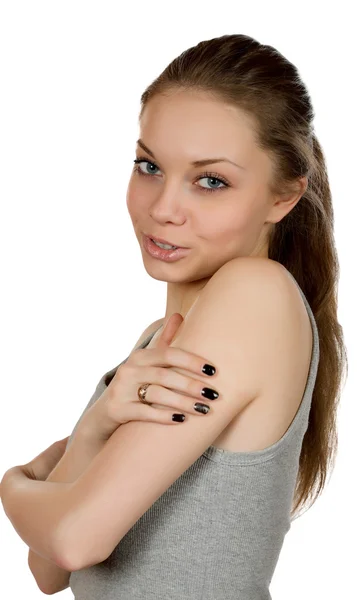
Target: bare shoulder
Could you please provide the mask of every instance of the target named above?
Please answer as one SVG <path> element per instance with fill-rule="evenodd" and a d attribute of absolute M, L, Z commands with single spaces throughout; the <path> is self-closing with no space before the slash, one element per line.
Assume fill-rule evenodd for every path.
<path fill-rule="evenodd" d="M 225 290 L 235 298 L 243 297 L 251 299 L 250 313 L 253 317 L 259 304 L 267 307 L 265 315 L 274 314 L 280 318 L 276 321 L 281 323 L 281 328 L 287 327 L 286 331 L 291 335 L 302 333 L 305 340 L 310 337 L 310 346 L 312 339 L 312 332 L 310 320 L 306 307 L 297 285 L 293 278 L 282 264 L 271 259 L 260 257 L 239 257 L 228 262 L 212 277 L 210 294 L 211 302 L 218 296 L 224 294 Z"/>
<path fill-rule="evenodd" d="M 293 283 L 286 269 L 279 263 L 271 259 L 260 257 L 238 257 L 229 261 L 216 271 L 200 294 L 200 302 L 216 302 L 218 296 L 221 301 L 225 300 L 232 295 L 241 295 L 249 293 L 253 294 L 259 292 L 259 298 L 263 292 L 264 300 L 268 301 L 268 297 L 273 299 L 278 293 L 293 287 Z"/>
<path fill-rule="evenodd" d="M 309 316 L 302 297 L 294 280 L 285 267 L 276 261 L 260 257 L 239 257 L 228 262 L 215 273 L 202 291 L 198 301 L 191 314 L 192 343 L 204 338 L 207 349 L 208 335 L 202 330 L 206 323 L 210 323 L 210 332 L 212 336 L 212 358 L 217 357 L 217 361 L 228 363 L 231 356 L 244 351 L 244 367 L 248 385 L 255 386 L 256 396 L 264 397 L 269 389 L 272 393 L 286 395 L 287 390 L 292 390 L 291 380 L 300 381 L 304 379 L 308 369 L 312 348 L 312 330 Z M 233 358 L 237 365 L 238 355 Z"/>
<path fill-rule="evenodd" d="M 305 322 L 309 322 L 308 316 L 304 302 L 296 284 L 286 268 L 278 262 L 271 259 L 260 257 L 240 257 L 230 260 L 217 271 L 206 286 L 210 296 L 224 293 L 226 289 L 228 293 L 235 291 L 244 293 L 244 290 L 259 293 L 260 297 L 267 301 L 271 301 L 275 303 L 281 300 L 285 305 L 287 309 L 293 312 L 298 311 L 304 318 Z"/>
<path fill-rule="evenodd" d="M 190 322 L 186 330 L 189 349 L 210 359 L 220 370 L 216 384 L 226 397 L 236 397 L 244 395 L 253 399 L 233 419 L 211 445 L 233 452 L 251 452 L 264 449 L 277 442 L 287 430 L 297 411 L 304 393 L 310 365 L 313 340 L 312 328 L 308 312 L 296 283 L 285 267 L 279 263 L 269 259 L 244 257 L 229 262 L 216 272 L 202 292 L 195 307 L 189 316 Z M 176 342 L 183 346 L 179 338 Z"/>
<path fill-rule="evenodd" d="M 231 286 L 236 282 L 238 286 L 242 283 L 247 284 L 259 284 L 273 282 L 279 279 L 293 283 L 285 267 L 278 262 L 268 258 L 244 256 L 235 258 L 224 264 L 212 277 L 209 283 L 214 286 L 218 280 L 221 285 L 224 281 Z"/>

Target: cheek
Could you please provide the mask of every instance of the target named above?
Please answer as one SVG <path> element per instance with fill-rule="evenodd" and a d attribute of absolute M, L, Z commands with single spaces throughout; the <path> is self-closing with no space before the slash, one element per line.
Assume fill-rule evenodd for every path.
<path fill-rule="evenodd" d="M 228 214 L 217 213 L 210 230 L 209 238 L 215 247 L 220 248 L 224 248 L 228 253 L 243 249 L 251 240 L 256 235 L 257 223 L 257 217 L 259 213 L 256 208 L 254 209 L 253 203 L 244 203 L 242 202 L 231 209 Z"/>
<path fill-rule="evenodd" d="M 127 208 L 129 213 L 132 218 L 141 214 L 144 207 L 145 202 L 145 198 L 147 198 L 147 193 L 146 195 L 138 182 L 133 180 L 133 176 L 129 181 L 126 196 L 126 202 Z"/>
<path fill-rule="evenodd" d="M 226 245 L 231 241 L 237 241 L 238 238 L 246 234 L 246 233 L 249 228 L 250 221 L 248 212 L 237 208 L 229 216 L 225 215 L 224 219 L 222 215 L 216 217 L 214 229 L 214 235 L 217 241 Z"/>
<path fill-rule="evenodd" d="M 126 205 L 128 210 L 130 214 L 132 214 L 134 207 L 133 194 L 132 190 L 130 186 L 128 186 L 126 196 Z"/>

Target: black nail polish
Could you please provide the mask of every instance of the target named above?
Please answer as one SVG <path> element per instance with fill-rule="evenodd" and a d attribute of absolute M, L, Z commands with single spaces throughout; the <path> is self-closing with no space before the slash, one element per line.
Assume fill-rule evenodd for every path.
<path fill-rule="evenodd" d="M 205 387 L 201 389 L 201 395 L 209 399 L 213 400 L 219 397 L 219 393 L 210 388 L 206 387 Z"/>
<path fill-rule="evenodd" d="M 205 414 L 206 414 L 209 412 L 210 408 L 208 405 L 201 403 L 198 402 L 194 404 L 194 409 L 198 412 Z"/>
<path fill-rule="evenodd" d="M 216 371 L 215 367 L 211 365 L 206 363 L 202 368 L 202 372 L 210 376 L 214 375 Z"/>
<path fill-rule="evenodd" d="M 184 414 L 174 413 L 172 416 L 172 421 L 179 422 L 183 422 L 185 420 L 185 416 Z"/>

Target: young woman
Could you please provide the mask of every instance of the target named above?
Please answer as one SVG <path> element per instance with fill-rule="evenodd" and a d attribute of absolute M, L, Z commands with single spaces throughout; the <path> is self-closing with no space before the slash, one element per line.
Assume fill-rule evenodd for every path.
<path fill-rule="evenodd" d="M 337 449 L 336 413 L 346 356 L 342 329 L 337 319 L 338 258 L 334 242 L 332 201 L 323 153 L 313 129 L 314 108 L 296 67 L 276 50 L 245 35 L 228 35 L 202 42 L 178 56 L 141 96 L 140 133 L 126 202 L 148 276 L 167 283 L 166 315 L 148 327 L 126 360 L 104 374 L 71 435 L 64 454 L 40 469 L 38 459 L 7 473 L 3 481 L 3 502 L 8 516 L 30 548 L 29 563 L 40 588 L 48 594 L 70 586 L 77 600 L 100 598 L 194 600 L 269 600 L 269 585 L 291 520 L 310 497 L 314 502 L 322 490 Z"/>

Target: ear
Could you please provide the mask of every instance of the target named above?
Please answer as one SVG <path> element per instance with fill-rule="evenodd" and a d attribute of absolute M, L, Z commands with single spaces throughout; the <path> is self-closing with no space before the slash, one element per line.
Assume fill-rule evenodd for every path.
<path fill-rule="evenodd" d="M 275 197 L 276 199 L 273 205 L 272 205 L 266 222 L 276 223 L 283 219 L 295 206 L 306 191 L 308 184 L 308 180 L 306 176 L 298 178 L 293 188 L 286 192 L 284 192 Z"/>

